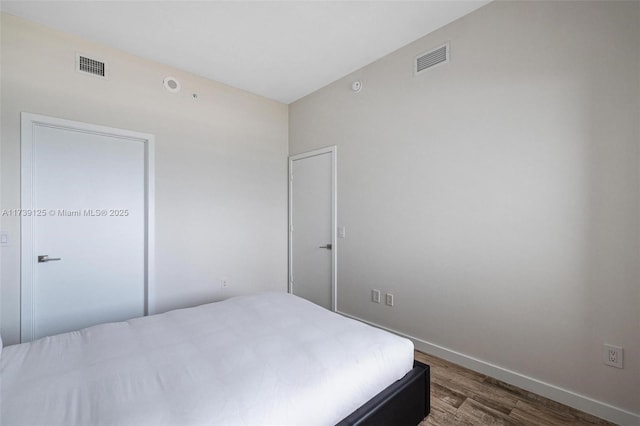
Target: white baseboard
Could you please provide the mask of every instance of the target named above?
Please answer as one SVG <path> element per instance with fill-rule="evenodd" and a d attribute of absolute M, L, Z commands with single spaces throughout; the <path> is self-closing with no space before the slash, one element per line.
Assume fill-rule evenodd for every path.
<path fill-rule="evenodd" d="M 446 348 L 380 325 L 346 313 L 338 311 L 337 313 L 385 330 L 412 340 L 416 349 L 502 381 L 598 417 L 623 426 L 640 426 L 640 415 L 591 398 L 524 375 Z"/>

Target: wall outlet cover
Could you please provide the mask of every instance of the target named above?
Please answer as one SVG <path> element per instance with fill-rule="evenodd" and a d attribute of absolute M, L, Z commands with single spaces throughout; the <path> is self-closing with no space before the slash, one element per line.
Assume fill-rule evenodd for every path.
<path fill-rule="evenodd" d="M 623 348 L 619 346 L 604 344 L 604 363 L 610 366 L 622 369 L 623 367 Z"/>
<path fill-rule="evenodd" d="M 224 277 L 220 279 L 221 287 L 223 289 L 225 289 L 229 287 L 230 285 L 230 281 L 228 277 Z"/>
<path fill-rule="evenodd" d="M 385 301 L 386 305 L 390 306 L 394 306 L 394 295 L 390 293 L 388 293 L 385 295 L 386 297 Z"/>

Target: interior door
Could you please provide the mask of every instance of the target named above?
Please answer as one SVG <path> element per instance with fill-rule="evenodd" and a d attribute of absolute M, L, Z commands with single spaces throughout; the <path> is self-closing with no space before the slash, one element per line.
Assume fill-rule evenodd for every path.
<path fill-rule="evenodd" d="M 147 285 L 148 177 L 148 138 L 129 132 L 38 116 L 23 114 L 23 158 L 23 178 L 23 211 L 32 213 L 22 218 L 23 254 L 23 292 L 22 341 L 74 330 L 101 323 L 124 320 L 145 315 Z"/>
<path fill-rule="evenodd" d="M 331 310 L 336 310 L 336 281 L 335 272 L 336 250 L 335 239 L 336 203 L 335 160 L 336 150 L 334 146 L 324 149 L 290 157 L 290 292 Z"/>

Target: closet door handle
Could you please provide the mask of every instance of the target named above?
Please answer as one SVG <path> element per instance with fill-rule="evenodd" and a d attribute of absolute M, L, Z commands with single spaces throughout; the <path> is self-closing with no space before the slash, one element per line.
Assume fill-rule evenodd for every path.
<path fill-rule="evenodd" d="M 39 255 L 38 258 L 38 263 L 45 263 L 51 261 L 59 261 L 63 259 L 59 258 L 50 258 L 49 255 Z"/>
<path fill-rule="evenodd" d="M 332 245 L 333 244 L 329 243 L 324 246 L 320 246 L 319 248 L 322 248 L 330 250 L 332 249 Z"/>

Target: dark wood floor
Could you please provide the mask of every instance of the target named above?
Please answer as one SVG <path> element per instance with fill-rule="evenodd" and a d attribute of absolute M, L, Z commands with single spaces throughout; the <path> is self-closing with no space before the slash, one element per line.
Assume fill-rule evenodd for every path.
<path fill-rule="evenodd" d="M 431 366 L 431 413 L 419 426 L 478 425 L 529 425 L 536 426 L 547 425 L 551 426 L 570 425 L 614 425 L 606 421 L 489 377 L 429 355 L 416 351 L 415 359 Z"/>

